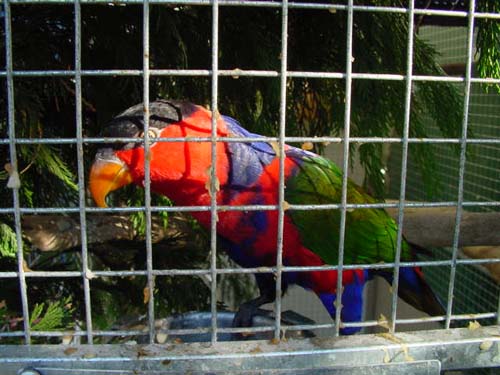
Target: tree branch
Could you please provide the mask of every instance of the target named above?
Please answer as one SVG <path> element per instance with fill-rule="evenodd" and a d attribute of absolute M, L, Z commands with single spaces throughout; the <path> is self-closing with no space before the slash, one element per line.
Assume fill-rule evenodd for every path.
<path fill-rule="evenodd" d="M 451 246 L 453 241 L 456 208 L 432 207 L 434 208 L 405 208 L 403 232 L 408 241 L 423 247 L 436 247 Z M 60 251 L 81 245 L 79 217 L 60 215 L 23 215 L 23 233 L 26 239 L 34 246 L 43 251 Z M 459 246 L 493 246 L 500 245 L 500 212 L 476 213 L 464 211 L 462 217 L 460 232 Z M 132 228 L 129 215 L 105 215 L 88 213 L 87 218 L 87 244 L 97 244 L 117 240 L 138 241 L 144 239 Z M 153 242 L 156 243 L 162 240 L 181 237 L 188 238 L 193 234 L 193 228 L 188 218 L 180 214 L 171 214 L 169 218 L 168 228 L 164 228 L 159 218 L 153 215 Z M 397 219 L 398 209 L 386 209 L 393 218 Z"/>
<path fill-rule="evenodd" d="M 62 251 L 81 245 L 81 227 L 77 216 L 55 215 L 24 215 L 22 221 L 23 235 L 33 246 L 43 251 Z M 87 244 L 100 244 L 117 240 L 140 241 L 145 238 L 134 230 L 129 215 L 106 215 L 89 213 L 87 217 Z M 178 240 L 184 238 L 187 243 L 193 236 L 193 227 L 188 217 L 177 214 L 169 215 L 167 229 L 162 224 L 161 220 L 158 216 L 152 215 L 152 238 L 154 244 L 166 239 L 173 239 Z"/>
<path fill-rule="evenodd" d="M 444 247 L 453 245 L 453 241 L 456 213 L 456 208 L 452 207 L 429 207 L 425 208 L 405 208 L 404 212 L 403 229 L 403 233 L 406 239 L 410 242 L 423 247 Z M 500 245 L 500 212 L 473 212 L 463 211 L 460 226 L 459 247 L 468 246 L 487 246 Z M 391 208 L 386 211 L 397 221 L 398 212 L 398 208 Z"/>
<path fill-rule="evenodd" d="M 467 256 L 471 258 L 479 259 L 494 258 L 500 258 L 500 246 L 473 246 L 462 248 L 463 253 Z M 500 263 L 488 263 L 483 265 L 489 272 L 496 282 L 500 284 Z"/>

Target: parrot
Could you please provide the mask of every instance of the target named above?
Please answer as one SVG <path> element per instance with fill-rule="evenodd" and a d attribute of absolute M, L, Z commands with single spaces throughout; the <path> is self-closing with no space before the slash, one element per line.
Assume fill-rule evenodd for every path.
<path fill-rule="evenodd" d="M 262 136 L 249 132 L 236 120 L 187 101 L 158 99 L 149 103 L 149 135 L 153 140 L 149 147 L 150 181 L 151 191 L 168 197 L 176 206 L 206 206 L 211 204 L 211 170 L 215 167 L 216 205 L 232 206 L 247 205 L 278 205 L 279 198 L 280 157 L 276 143 L 269 142 Z M 287 266 L 318 266 L 339 264 L 340 209 L 299 210 L 285 209 L 283 220 L 282 265 Z M 216 228 L 218 245 L 241 267 L 275 267 L 277 259 L 278 209 L 272 210 L 218 210 Z M 352 325 L 345 327 L 344 322 L 361 322 L 363 313 L 363 292 L 366 282 L 375 276 L 381 276 L 392 284 L 393 269 L 348 268 L 342 271 L 342 286 L 337 285 L 337 270 L 287 271 L 282 273 L 282 293 L 291 285 L 298 285 L 315 293 L 331 317 L 335 320 L 337 295 L 341 294 L 341 320 L 340 333 L 346 335 L 358 332 L 362 328 Z M 343 172 L 329 159 L 301 148 L 284 145 L 284 199 L 287 204 L 331 204 L 341 202 Z M 370 264 L 395 262 L 397 225 L 383 208 L 359 208 L 346 210 L 344 244 L 344 264 Z M 103 144 L 97 151 L 89 173 L 89 190 L 97 206 L 107 208 L 106 197 L 111 192 L 131 183 L 144 187 L 145 173 L 145 145 L 139 142 Z M 426 281 L 420 267 L 400 267 L 398 295 L 412 306 L 432 316 L 444 315 L 445 311 L 441 302 Z M 235 315 L 233 327 L 248 327 L 261 305 L 276 300 L 276 281 L 273 273 L 256 273 L 255 277 L 259 292 L 259 296 L 241 305 Z M 102 130 L 103 137 L 144 138 L 144 103 L 129 108 L 111 120 Z M 208 141 L 190 141 L 189 137 L 211 137 L 212 116 L 216 116 L 216 137 L 262 138 L 262 140 L 245 142 L 215 142 L 216 166 L 211 165 L 212 142 Z M 347 203 L 376 203 L 375 199 L 349 179 L 347 186 Z M 425 250 L 408 243 L 403 237 L 401 245 L 401 261 L 414 261 L 418 252 Z M 211 211 L 190 212 L 203 228 L 211 228 Z M 161 138 L 180 138 L 175 141 L 161 141 Z"/>

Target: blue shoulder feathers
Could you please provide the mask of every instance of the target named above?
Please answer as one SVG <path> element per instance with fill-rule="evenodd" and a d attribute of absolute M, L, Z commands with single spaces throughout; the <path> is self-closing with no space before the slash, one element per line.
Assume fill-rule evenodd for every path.
<path fill-rule="evenodd" d="M 247 143 L 241 142 L 228 142 L 227 145 L 230 156 L 230 167 L 229 184 L 232 190 L 237 190 L 248 189 L 261 175 L 265 166 L 269 164 L 276 156 L 272 146 L 266 142 L 251 142 Z M 242 127 L 237 121 L 230 117 L 226 116 L 222 116 L 227 126 L 231 136 L 250 138 L 262 138 L 262 136 L 251 133 Z"/>

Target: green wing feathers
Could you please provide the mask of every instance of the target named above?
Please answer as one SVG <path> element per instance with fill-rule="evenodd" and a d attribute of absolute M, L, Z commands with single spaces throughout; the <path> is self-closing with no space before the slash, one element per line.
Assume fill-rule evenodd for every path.
<path fill-rule="evenodd" d="M 344 248 L 344 263 L 351 264 L 386 262 L 393 262 L 395 258 L 397 230 L 397 226 L 393 219 L 382 209 L 348 209 L 346 217 L 346 226 Z M 292 204 L 324 204 L 341 203 L 342 172 L 333 162 L 318 156 L 302 156 L 297 162 L 297 171 L 286 180 L 285 200 Z M 328 264 L 338 264 L 338 248 L 340 224 L 340 209 L 331 210 L 292 210 L 288 211 L 294 225 L 298 228 L 305 246 L 317 254 Z M 376 203 L 374 199 L 362 191 L 363 190 L 349 179 L 347 191 L 347 203 Z M 412 258 L 408 245 L 403 239 L 401 259 L 408 260 Z"/>

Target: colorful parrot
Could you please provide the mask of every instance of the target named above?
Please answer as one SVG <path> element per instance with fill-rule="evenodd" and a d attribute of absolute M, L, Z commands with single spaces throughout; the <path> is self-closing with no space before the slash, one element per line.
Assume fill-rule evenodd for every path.
<path fill-rule="evenodd" d="M 150 104 L 149 136 L 159 138 L 183 138 L 175 142 L 156 142 L 150 145 L 150 178 L 152 191 L 169 197 L 175 204 L 185 206 L 210 205 L 211 142 L 189 142 L 188 137 L 211 137 L 212 113 L 202 107 L 186 102 L 170 100 L 158 100 Z M 219 189 L 216 194 L 217 205 L 274 205 L 278 204 L 279 159 L 274 146 L 264 140 L 256 142 L 216 142 L 216 176 Z M 290 210 L 285 211 L 283 235 L 283 264 L 287 266 L 319 266 L 327 264 L 336 265 L 338 261 L 340 210 Z M 259 211 L 219 211 L 217 225 L 218 242 L 235 262 L 244 267 L 276 266 L 278 210 L 263 210 Z M 341 198 L 342 172 L 334 163 L 316 154 L 290 146 L 285 147 L 285 201 L 291 204 L 324 204 L 339 203 Z M 347 211 L 344 250 L 344 264 L 368 264 L 395 261 L 397 225 L 383 209 L 355 209 Z M 97 205 L 105 208 L 108 193 L 130 183 L 142 186 L 145 178 L 144 165 L 144 149 L 141 143 L 128 143 L 102 148 L 97 153 L 90 172 L 90 191 Z M 362 319 L 364 285 L 369 278 L 376 274 L 392 282 L 392 270 L 356 270 L 344 270 L 341 318 L 342 322 L 356 322 Z M 399 296 L 418 309 L 432 315 L 444 315 L 444 309 L 426 282 L 420 268 L 400 268 Z M 331 316 L 335 317 L 335 302 L 338 289 L 336 270 L 329 271 L 287 272 L 282 273 L 283 292 L 292 284 L 297 284 L 316 293 Z M 143 137 L 143 103 L 128 109 L 113 119 L 103 132 L 104 137 Z M 275 299 L 275 281 L 272 274 L 258 273 L 256 279 L 260 294 L 257 298 L 243 304 L 236 315 L 234 326 L 249 326 L 258 307 Z M 217 137 L 261 137 L 247 131 L 233 118 L 217 115 Z M 373 203 L 376 201 L 349 180 L 347 194 L 348 203 Z M 401 255 L 403 261 L 415 260 L 415 248 L 403 240 Z M 211 217 L 209 211 L 191 213 L 203 227 L 209 228 Z M 341 334 L 352 334 L 360 329 L 355 327 L 342 327 Z"/>

